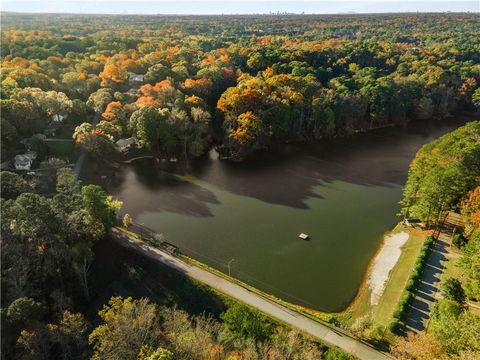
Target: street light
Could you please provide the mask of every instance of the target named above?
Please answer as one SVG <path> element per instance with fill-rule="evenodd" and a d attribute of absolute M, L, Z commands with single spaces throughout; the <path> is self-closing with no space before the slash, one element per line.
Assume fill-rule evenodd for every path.
<path fill-rule="evenodd" d="M 231 277 L 230 265 L 235 259 L 232 258 L 227 264 L 228 268 L 228 276 Z"/>

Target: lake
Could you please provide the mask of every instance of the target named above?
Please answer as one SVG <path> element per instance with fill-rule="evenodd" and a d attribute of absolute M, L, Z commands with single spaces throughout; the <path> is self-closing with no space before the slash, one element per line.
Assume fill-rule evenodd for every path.
<path fill-rule="evenodd" d="M 144 159 L 122 167 L 104 180 L 100 179 L 101 173 L 97 170 L 95 176 L 85 176 L 88 180 L 101 183 L 110 193 L 124 202 L 122 212 L 131 214 L 135 221 L 161 234 L 184 253 L 228 274 L 227 264 L 231 259 L 231 275 L 256 287 L 290 302 L 319 310 L 332 312 L 344 309 L 354 298 L 363 280 L 370 261 L 381 243 L 382 235 L 398 222 L 399 204 L 409 165 L 417 150 L 424 144 L 461 125 L 463 120 L 419 122 L 402 128 L 388 128 L 355 135 L 347 139 L 321 141 L 308 145 L 286 145 L 283 149 L 268 153 L 259 153 L 241 163 L 232 163 L 219 160 L 213 150 L 204 158 L 191 162 L 187 171 L 175 169 L 175 165 L 159 166 L 154 160 Z M 298 239 L 300 232 L 311 236 L 308 240 Z"/>

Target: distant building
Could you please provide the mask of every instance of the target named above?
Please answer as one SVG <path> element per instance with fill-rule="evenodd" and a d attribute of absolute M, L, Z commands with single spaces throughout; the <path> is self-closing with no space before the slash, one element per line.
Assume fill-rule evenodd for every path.
<path fill-rule="evenodd" d="M 33 162 L 36 159 L 37 155 L 35 152 L 28 152 L 28 153 L 16 155 L 14 161 L 14 163 L 15 169 L 20 170 L 30 170 Z"/>
<path fill-rule="evenodd" d="M 139 147 L 139 144 L 136 138 L 135 137 L 131 137 L 129 138 L 119 139 L 115 144 L 118 150 L 124 152 L 129 150 L 130 149 L 134 148 Z"/>
<path fill-rule="evenodd" d="M 63 122 L 63 120 L 67 117 L 65 116 L 56 114 L 52 116 L 52 120 L 57 123 Z"/>
<path fill-rule="evenodd" d="M 140 85 L 144 83 L 144 75 L 132 73 L 129 73 L 129 77 L 128 81 L 130 85 Z"/>

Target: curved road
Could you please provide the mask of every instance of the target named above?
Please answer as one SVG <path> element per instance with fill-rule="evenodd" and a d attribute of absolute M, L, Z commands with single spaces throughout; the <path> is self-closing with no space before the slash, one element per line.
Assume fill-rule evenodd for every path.
<path fill-rule="evenodd" d="M 178 271 L 185 275 L 194 279 L 236 299 L 258 309 L 271 316 L 303 331 L 321 340 L 326 343 L 339 348 L 346 352 L 350 353 L 361 359 L 368 360 L 384 360 L 390 358 L 387 354 L 380 352 L 360 341 L 336 331 L 322 324 L 307 317 L 282 306 L 208 271 L 183 261 L 174 256 L 148 245 L 145 243 L 113 228 L 111 233 L 112 238 L 124 246 L 132 248 L 137 251 Z"/>

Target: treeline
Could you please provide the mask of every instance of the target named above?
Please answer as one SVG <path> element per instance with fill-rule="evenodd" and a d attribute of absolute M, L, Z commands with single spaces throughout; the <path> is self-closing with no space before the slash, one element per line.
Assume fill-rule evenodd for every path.
<path fill-rule="evenodd" d="M 446 117 L 458 110 L 471 110 L 480 105 L 480 46 L 476 32 L 476 16 L 467 14 L 330 17 L 308 16 L 196 17 L 60 16 L 3 14 L 2 51 L 2 146 L 8 150 L 15 146 L 20 138 L 29 137 L 51 126 L 54 115 L 62 115 L 61 120 L 76 124 L 75 141 L 100 158 L 115 151 L 114 141 L 132 136 L 137 138 L 141 146 L 162 156 L 197 157 L 214 145 L 224 157 L 239 161 L 255 150 L 284 142 L 347 135 L 355 131 L 420 119 Z M 94 112 L 101 115 L 97 126 L 92 125 Z M 143 75 L 143 81 L 130 77 L 131 73 Z"/>
<path fill-rule="evenodd" d="M 416 217 L 424 221 L 428 224 L 433 223 L 438 224 L 445 212 L 455 207 L 462 207 L 464 212 L 476 202 L 470 199 L 470 192 L 480 185 L 480 121 L 472 121 L 454 131 L 447 134 L 423 146 L 417 153 L 415 158 L 411 163 L 406 184 L 404 188 L 404 195 L 401 202 L 402 206 L 401 214 L 412 217 Z"/>
<path fill-rule="evenodd" d="M 60 168 L 56 173 L 56 194 L 52 197 L 46 197 L 36 193 L 35 185 L 25 180 L 17 174 L 5 171 L 1 172 L 1 238 L 1 281 L 2 297 L 1 301 L 2 351 L 2 358 L 8 359 L 17 358 L 30 359 L 53 358 L 79 358 L 85 348 L 81 345 L 85 340 L 86 323 L 82 315 L 74 311 L 75 307 L 90 300 L 89 285 L 89 267 L 93 260 L 92 248 L 95 242 L 105 236 L 110 227 L 114 224 L 120 204 L 107 195 L 98 185 L 81 185 L 70 168 Z M 47 351 L 51 357 L 37 357 L 39 351 Z"/>
<path fill-rule="evenodd" d="M 441 280 L 442 298 L 437 299 L 427 333 L 411 334 L 405 339 L 399 339 L 393 349 L 393 354 L 399 359 L 477 359 L 480 355 L 480 343 L 478 337 L 480 329 L 480 316 L 475 309 L 470 308 L 470 302 L 480 301 L 480 121 L 474 121 L 422 147 L 418 152 L 410 167 L 407 183 L 405 187 L 402 213 L 407 216 L 414 216 L 423 220 L 429 225 L 441 227 L 445 213 L 453 209 L 459 212 L 465 224 L 465 229 L 457 234 L 451 244 L 461 253 L 458 263 L 463 276 L 449 277 Z M 453 257 L 449 262 L 456 261 Z"/>
<path fill-rule="evenodd" d="M 92 359 L 112 360 L 123 359 L 151 360 L 158 359 L 166 360 L 181 359 L 246 359 L 311 360 L 323 358 L 349 360 L 354 358 L 333 349 L 322 348 L 296 331 L 279 326 L 255 310 L 235 302 L 221 316 L 222 322 L 217 321 L 211 317 L 204 315 L 191 316 L 184 311 L 174 308 L 159 308 L 146 299 L 134 300 L 130 298 L 112 297 L 99 313 L 102 323 L 89 334 L 89 341 L 93 346 Z"/>

